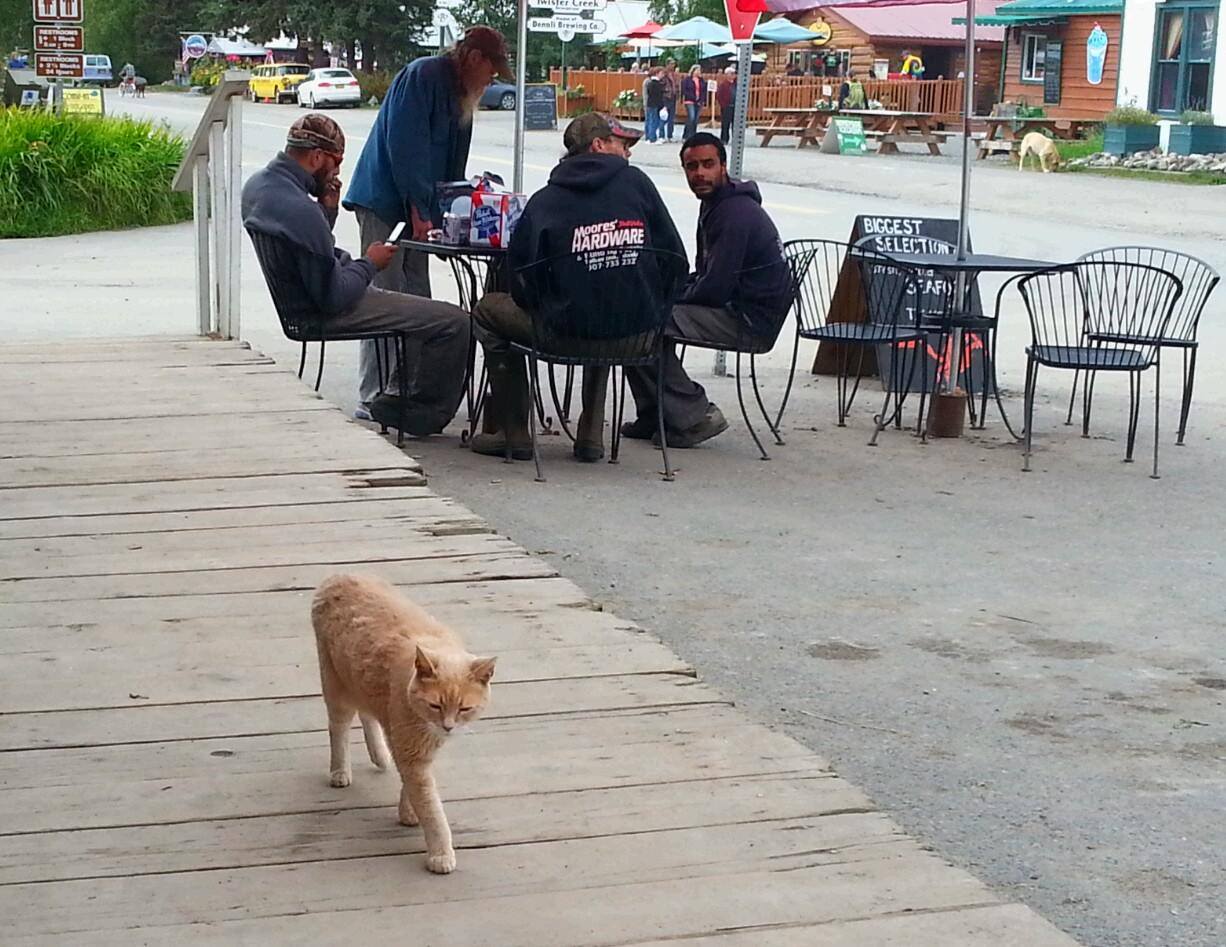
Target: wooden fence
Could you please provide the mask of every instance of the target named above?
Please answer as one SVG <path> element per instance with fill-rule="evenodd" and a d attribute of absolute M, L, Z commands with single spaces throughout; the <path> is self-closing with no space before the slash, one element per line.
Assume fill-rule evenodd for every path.
<path fill-rule="evenodd" d="M 962 82 L 955 79 L 939 80 L 863 80 L 866 95 L 881 102 L 888 109 L 930 113 L 952 120 L 962 115 Z M 759 76 L 751 77 L 749 124 L 764 124 L 771 120 L 767 108 L 811 108 L 819 99 L 836 97 L 840 80 L 809 77 Z M 629 90 L 641 97 L 644 74 L 571 69 L 567 71 L 567 86 L 573 90 L 582 84 L 585 95 L 567 103 L 563 94 L 558 95 L 560 115 L 568 112 L 566 105 L 588 107 L 627 119 L 642 119 L 642 108 L 617 108 L 612 104 L 623 91 Z M 705 119 L 719 110 L 709 95 L 702 112 Z M 560 71 L 556 69 L 550 73 L 550 81 L 560 85 Z M 703 75 L 704 80 L 715 80 L 717 73 Z"/>

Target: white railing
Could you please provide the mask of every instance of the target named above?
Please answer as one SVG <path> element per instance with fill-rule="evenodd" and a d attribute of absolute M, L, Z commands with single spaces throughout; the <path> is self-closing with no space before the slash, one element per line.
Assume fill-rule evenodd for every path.
<path fill-rule="evenodd" d="M 248 88 L 249 72 L 227 71 L 216 89 L 197 127 L 172 184 L 172 190 L 193 192 L 194 206 L 196 312 L 199 333 L 231 340 L 240 336 L 241 250 L 242 125 L 241 106 Z"/>

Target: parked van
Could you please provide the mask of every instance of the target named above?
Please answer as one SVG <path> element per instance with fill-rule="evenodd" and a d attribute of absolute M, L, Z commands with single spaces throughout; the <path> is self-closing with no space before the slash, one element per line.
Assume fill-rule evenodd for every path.
<path fill-rule="evenodd" d="M 113 81 L 112 66 L 109 56 L 100 54 L 84 54 L 84 60 L 82 81 L 86 83 L 109 84 Z"/>
<path fill-rule="evenodd" d="M 263 64 L 254 68 L 249 83 L 249 97 L 253 100 L 268 100 L 279 103 L 284 101 L 291 102 L 295 101 L 297 87 L 311 71 L 309 65 L 297 63 Z"/>

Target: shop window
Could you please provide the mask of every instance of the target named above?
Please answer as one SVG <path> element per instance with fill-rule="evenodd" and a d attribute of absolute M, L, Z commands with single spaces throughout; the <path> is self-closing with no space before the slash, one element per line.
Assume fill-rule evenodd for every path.
<path fill-rule="evenodd" d="M 1158 112 L 1176 114 L 1188 109 L 1211 111 L 1211 85 L 1218 12 L 1216 7 L 1167 3 L 1159 6 L 1156 27 L 1154 65 L 1152 74 L 1151 107 Z"/>
<path fill-rule="evenodd" d="M 1022 35 L 1022 58 L 1021 81 L 1026 82 L 1043 82 L 1045 73 L 1045 62 L 1047 38 L 1044 34 L 1026 33 Z"/>

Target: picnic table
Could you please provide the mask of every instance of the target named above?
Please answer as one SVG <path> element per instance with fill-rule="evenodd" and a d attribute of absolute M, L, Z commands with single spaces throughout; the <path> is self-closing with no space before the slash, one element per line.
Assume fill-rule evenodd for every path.
<path fill-rule="evenodd" d="M 933 124 L 937 117 L 934 113 L 873 109 L 851 110 L 845 109 L 840 111 L 839 115 L 861 117 L 868 137 L 879 138 L 878 154 L 899 154 L 898 144 L 926 145 L 931 155 L 941 155 L 939 145 L 945 143 L 946 135 L 934 129 Z"/>
<path fill-rule="evenodd" d="M 775 135 L 798 136 L 797 147 L 801 148 L 809 144 L 819 144 L 831 116 L 838 114 L 836 109 L 802 108 L 776 108 L 765 108 L 772 118 L 769 126 L 756 128 L 757 133 L 761 138 L 761 146 L 766 147 Z"/>
<path fill-rule="evenodd" d="M 1003 116 L 990 116 L 971 120 L 984 122 L 986 126 L 985 135 L 979 142 L 977 158 L 981 159 L 998 152 L 1016 154 L 1020 148 L 1021 139 L 1030 131 L 1047 131 L 1055 138 L 1063 140 L 1076 140 L 1086 127 L 1101 124 L 1102 118 L 1087 117 L 1079 118 L 1055 117 L 1023 118 Z"/>

